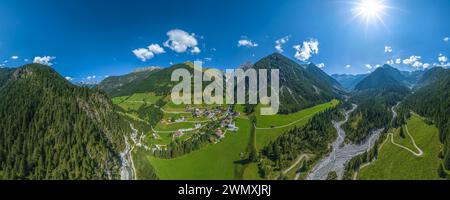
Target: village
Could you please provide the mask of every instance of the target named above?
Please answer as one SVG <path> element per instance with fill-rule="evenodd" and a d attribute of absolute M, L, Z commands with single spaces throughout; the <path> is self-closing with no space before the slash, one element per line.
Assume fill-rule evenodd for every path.
<path fill-rule="evenodd" d="M 183 128 L 173 131 L 153 131 L 153 138 L 158 140 L 161 136 L 158 134 L 171 134 L 172 141 L 178 139 L 185 137 L 184 140 L 187 140 L 191 137 L 187 137 L 188 133 L 191 135 L 197 133 L 202 135 L 207 134 L 211 135 L 210 140 L 213 143 L 217 143 L 221 141 L 225 137 L 228 132 L 235 133 L 240 129 L 236 125 L 234 119 L 240 116 L 240 113 L 234 111 L 230 108 L 219 107 L 209 108 L 197 108 L 189 105 L 185 107 L 185 111 L 180 113 L 184 114 L 176 118 L 168 116 L 162 119 L 159 123 L 165 126 L 170 126 L 176 124 L 180 124 L 184 123 L 189 124 L 193 124 L 193 126 Z"/>

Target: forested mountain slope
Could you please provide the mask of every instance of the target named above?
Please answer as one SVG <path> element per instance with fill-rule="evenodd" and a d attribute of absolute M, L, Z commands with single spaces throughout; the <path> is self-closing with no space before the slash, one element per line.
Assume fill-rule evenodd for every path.
<path fill-rule="evenodd" d="M 410 93 L 410 89 L 405 85 L 407 84 L 402 78 L 401 72 L 390 66 L 386 65 L 379 68 L 356 85 L 355 90 L 352 94 L 351 101 L 359 105 L 359 107 L 352 113 L 348 122 L 343 126 L 347 133 L 347 139 L 355 143 L 361 143 L 367 138 L 372 130 L 388 126 L 392 118 L 391 110 L 390 109 L 405 98 Z"/>
<path fill-rule="evenodd" d="M 160 68 L 152 67 L 148 68 L 146 68 L 139 70 L 137 70 L 131 73 L 125 75 L 119 76 L 112 76 L 105 79 L 99 84 L 97 86 L 99 89 L 104 91 L 109 94 L 113 94 L 118 93 L 121 91 L 121 87 L 123 87 L 123 86 L 134 82 L 138 82 L 143 80 L 152 74 L 157 72 L 161 70 Z"/>
<path fill-rule="evenodd" d="M 420 82 L 426 84 L 417 90 L 405 100 L 404 105 L 407 108 L 421 115 L 431 119 L 435 122 L 439 130 L 440 138 L 445 147 L 443 150 L 444 165 L 446 169 L 450 169 L 450 69 L 434 68 L 434 69 L 427 71 L 422 78 Z"/>
<path fill-rule="evenodd" d="M 324 73 L 319 73 L 320 69 L 315 66 L 311 66 L 309 71 L 299 64 L 278 53 L 275 53 L 262 59 L 254 64 L 252 68 L 259 69 L 280 69 L 280 113 L 286 114 L 298 111 L 304 108 L 310 107 L 318 104 L 330 101 L 332 99 L 340 97 L 340 92 L 334 85 L 338 83 L 333 79 Z M 331 82 L 335 83 L 331 86 L 330 81 Z"/>
<path fill-rule="evenodd" d="M 130 82 L 110 91 L 106 91 L 109 96 L 113 97 L 124 96 L 128 96 L 136 93 L 140 93 L 151 92 L 156 94 L 162 96 L 168 95 L 173 87 L 178 83 L 176 82 L 172 82 L 171 79 L 172 72 L 176 70 L 181 68 L 189 70 L 193 74 L 194 67 L 192 63 L 180 63 L 182 64 L 177 64 L 170 67 L 154 71 L 150 73 L 147 77 Z M 107 80 L 106 80 L 100 84 L 105 86 Z"/>
<path fill-rule="evenodd" d="M 129 124 L 122 120 L 114 111 L 109 99 L 100 92 L 85 88 L 78 87 L 71 84 L 49 67 L 37 64 L 32 64 L 15 69 L 0 91 L 0 169 L 3 173 L 3 178 L 9 179 L 120 179 L 119 170 L 121 165 L 119 153 L 125 149 L 124 135 L 130 132 Z"/>

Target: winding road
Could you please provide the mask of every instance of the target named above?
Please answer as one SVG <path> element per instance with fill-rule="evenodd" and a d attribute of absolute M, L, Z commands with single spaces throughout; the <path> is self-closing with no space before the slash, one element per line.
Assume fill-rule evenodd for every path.
<path fill-rule="evenodd" d="M 344 172 L 345 164 L 354 157 L 364 153 L 371 149 L 373 145 L 378 139 L 384 129 L 379 129 L 372 132 L 369 138 L 362 145 L 349 144 L 342 147 L 343 142 L 344 143 L 346 135 L 345 131 L 342 129 L 342 125 L 346 123 L 349 119 L 350 114 L 356 110 L 357 105 L 353 104 L 353 108 L 345 112 L 345 120 L 338 122 L 333 122 L 334 126 L 338 133 L 338 137 L 332 145 L 333 150 L 330 154 L 319 162 L 312 170 L 307 176 L 307 180 L 325 180 L 330 172 L 336 172 L 338 176 L 338 179 L 342 179 Z"/>
<path fill-rule="evenodd" d="M 418 147 L 413 137 L 410 133 L 407 125 L 405 124 L 406 131 L 411 140 L 414 147 L 419 152 L 416 152 L 410 149 L 409 148 L 399 144 L 394 141 L 394 133 L 387 133 L 387 137 L 384 142 L 380 145 L 378 151 L 382 151 L 381 150 L 385 144 L 389 141 L 394 145 L 407 151 L 413 154 L 414 156 L 419 157 L 423 156 L 424 153 L 423 150 Z M 358 176 L 360 170 L 372 164 L 373 162 L 374 161 L 367 163 L 366 163 L 361 166 L 360 166 L 359 170 L 355 172 L 353 176 L 353 180 L 357 180 L 357 176 Z M 399 102 L 399 103 L 391 108 L 393 115 L 392 122 L 398 115 L 395 109 L 399 106 L 401 102 Z"/>

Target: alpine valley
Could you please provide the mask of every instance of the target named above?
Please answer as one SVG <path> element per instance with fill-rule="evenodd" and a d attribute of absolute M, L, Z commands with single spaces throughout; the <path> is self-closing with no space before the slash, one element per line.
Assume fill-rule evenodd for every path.
<path fill-rule="evenodd" d="M 380 66 L 370 73 L 362 75 L 329 75 L 314 64 L 300 64 L 279 53 L 274 53 L 252 64 L 246 63 L 245 69 L 280 69 L 280 111 L 277 115 L 267 116 L 260 114 L 261 105 L 175 105 L 171 100 L 170 91 L 178 83 L 170 81 L 172 72 L 177 69 L 196 70 L 191 62 L 181 63 L 166 67 L 143 68 L 121 76 L 109 77 L 93 87 L 80 86 L 67 80 L 49 66 L 38 64 L 30 64 L 15 68 L 0 68 L 0 179 L 11 180 L 100 180 L 104 179 L 157 180 L 347 180 L 387 179 L 440 180 L 450 178 L 450 69 L 435 67 L 419 71 L 401 71 L 389 65 Z"/>

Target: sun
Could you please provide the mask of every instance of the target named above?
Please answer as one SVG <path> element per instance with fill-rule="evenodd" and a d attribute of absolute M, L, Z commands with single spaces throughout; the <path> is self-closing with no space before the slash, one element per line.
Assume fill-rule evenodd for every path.
<path fill-rule="evenodd" d="M 374 22 L 378 21 L 384 24 L 382 17 L 385 13 L 385 10 L 389 7 L 385 4 L 384 0 L 359 0 L 359 1 L 355 3 L 355 5 L 353 9 L 355 19 L 356 18 L 360 18 L 365 21 L 367 25 Z"/>

